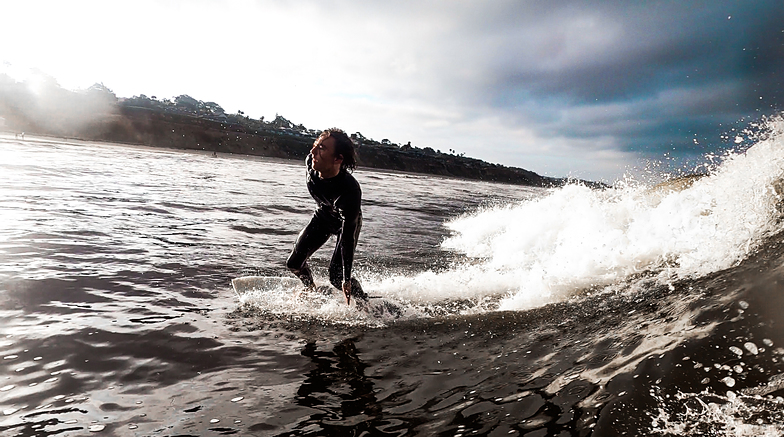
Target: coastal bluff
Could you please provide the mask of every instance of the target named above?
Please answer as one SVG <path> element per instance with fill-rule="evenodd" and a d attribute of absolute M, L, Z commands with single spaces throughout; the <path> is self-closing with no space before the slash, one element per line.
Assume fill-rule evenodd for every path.
<path fill-rule="evenodd" d="M 89 131 L 96 140 L 181 149 L 188 149 L 300 160 L 304 160 L 317 136 L 318 132 L 304 132 L 290 127 L 250 127 L 240 124 L 180 114 L 162 112 L 144 108 L 124 106 L 119 113 L 94 124 Z M 353 134 L 352 138 L 357 146 L 358 165 L 364 167 L 533 186 L 560 186 L 567 180 L 545 177 L 527 170 L 488 163 L 480 160 L 452 154 L 441 153 L 430 148 L 421 148 L 376 142 Z"/>
<path fill-rule="evenodd" d="M 0 73 L 0 116 L 4 130 L 85 140 L 269 157 L 303 160 L 320 132 L 294 123 L 279 115 L 270 121 L 249 118 L 241 111 L 229 115 L 217 103 L 200 101 L 186 95 L 161 100 L 143 95 L 118 99 L 111 90 L 99 83 L 84 91 L 67 91 L 54 82 L 49 83 L 46 92 L 47 100 L 35 96 L 25 84 Z M 495 164 L 468 157 L 451 150 L 447 153 L 427 147 L 395 144 L 386 139 L 379 141 L 367 138 L 357 132 L 350 134 L 357 148 L 358 166 L 363 167 L 531 186 L 552 187 L 564 185 L 571 180 L 542 176 L 528 170 Z M 593 187 L 602 187 L 600 183 L 578 181 Z"/>

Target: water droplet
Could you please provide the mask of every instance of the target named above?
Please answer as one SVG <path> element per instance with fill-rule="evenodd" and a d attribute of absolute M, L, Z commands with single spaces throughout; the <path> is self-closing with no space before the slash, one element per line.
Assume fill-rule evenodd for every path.
<path fill-rule="evenodd" d="M 721 382 L 722 382 L 729 387 L 734 387 L 735 383 L 735 380 L 731 377 L 726 377 L 721 380 Z"/>
<path fill-rule="evenodd" d="M 127 427 L 130 429 L 137 429 L 138 427 L 138 426 L 134 424 L 131 424 Z"/>
<path fill-rule="evenodd" d="M 703 384 L 708 384 L 710 382 L 710 378 L 707 378 L 707 377 L 701 380 L 702 385 Z"/>
<path fill-rule="evenodd" d="M 773 342 L 772 340 L 766 338 L 762 340 L 763 344 L 768 347 L 772 347 L 774 343 Z"/>
<path fill-rule="evenodd" d="M 743 354 L 742 350 L 739 348 L 735 346 L 731 346 L 729 349 L 730 351 L 739 356 L 742 356 Z"/>
<path fill-rule="evenodd" d="M 88 428 L 88 430 L 91 432 L 99 432 L 105 429 L 105 425 L 93 425 Z"/>
<path fill-rule="evenodd" d="M 238 397 L 234 397 L 236 398 L 231 399 L 231 402 L 238 402 L 244 399 L 244 397 L 240 396 Z"/>
<path fill-rule="evenodd" d="M 754 355 L 758 355 L 759 351 L 756 345 L 752 342 L 747 342 L 744 344 L 744 348 L 748 351 Z"/>
<path fill-rule="evenodd" d="M 744 369 L 739 365 L 735 365 L 733 368 L 733 370 L 737 373 L 742 373 Z"/>
<path fill-rule="evenodd" d="M 212 419 L 211 418 L 210 423 L 213 424 L 220 422 L 220 420 L 218 419 Z"/>
<path fill-rule="evenodd" d="M 6 360 L 10 360 L 18 358 L 18 356 L 16 355 L 8 355 L 10 356 L 6 356 L 2 359 Z"/>
<path fill-rule="evenodd" d="M 20 409 L 13 408 L 15 409 L 9 409 L 3 410 L 3 415 L 7 415 L 5 416 L 11 415 L 18 411 Z"/>
<path fill-rule="evenodd" d="M 749 304 L 745 301 L 742 300 L 738 302 L 738 305 L 744 310 L 749 308 Z"/>
<path fill-rule="evenodd" d="M 0 387 L 0 392 L 3 392 L 8 391 L 14 388 L 16 386 L 14 385 L 8 385 L 1 388 Z"/>
<path fill-rule="evenodd" d="M 34 357 L 33 359 L 34 361 L 38 361 L 42 360 L 42 357 L 38 356 L 39 357 Z"/>

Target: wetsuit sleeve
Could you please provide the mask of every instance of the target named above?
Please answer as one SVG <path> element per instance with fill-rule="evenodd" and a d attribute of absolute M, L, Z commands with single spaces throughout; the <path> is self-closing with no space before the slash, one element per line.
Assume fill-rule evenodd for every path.
<path fill-rule="evenodd" d="M 341 252 L 343 263 L 343 277 L 345 281 L 350 280 L 352 270 L 355 247 L 361 225 L 361 192 L 357 186 L 355 190 L 341 197 L 341 208 L 343 213 L 344 219 L 341 235 L 341 241 L 342 243 Z"/>

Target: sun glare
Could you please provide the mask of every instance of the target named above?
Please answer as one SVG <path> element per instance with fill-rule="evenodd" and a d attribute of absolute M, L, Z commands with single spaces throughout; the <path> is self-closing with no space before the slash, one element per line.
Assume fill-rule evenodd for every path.
<path fill-rule="evenodd" d="M 45 91 L 47 84 L 51 84 L 56 83 L 55 79 L 35 69 L 22 67 L 18 67 L 6 62 L 0 72 L 0 74 L 6 74 L 14 80 L 21 83 L 25 83 L 30 91 L 37 96 L 41 96 Z"/>

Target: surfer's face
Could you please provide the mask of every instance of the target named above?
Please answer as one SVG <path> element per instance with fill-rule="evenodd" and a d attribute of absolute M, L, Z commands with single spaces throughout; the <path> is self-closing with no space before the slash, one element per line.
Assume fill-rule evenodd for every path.
<path fill-rule="evenodd" d="M 313 158 L 313 169 L 321 173 L 332 173 L 337 166 L 338 171 L 343 158 L 335 155 L 335 138 L 327 137 L 313 145 L 311 150 L 311 154 Z"/>

